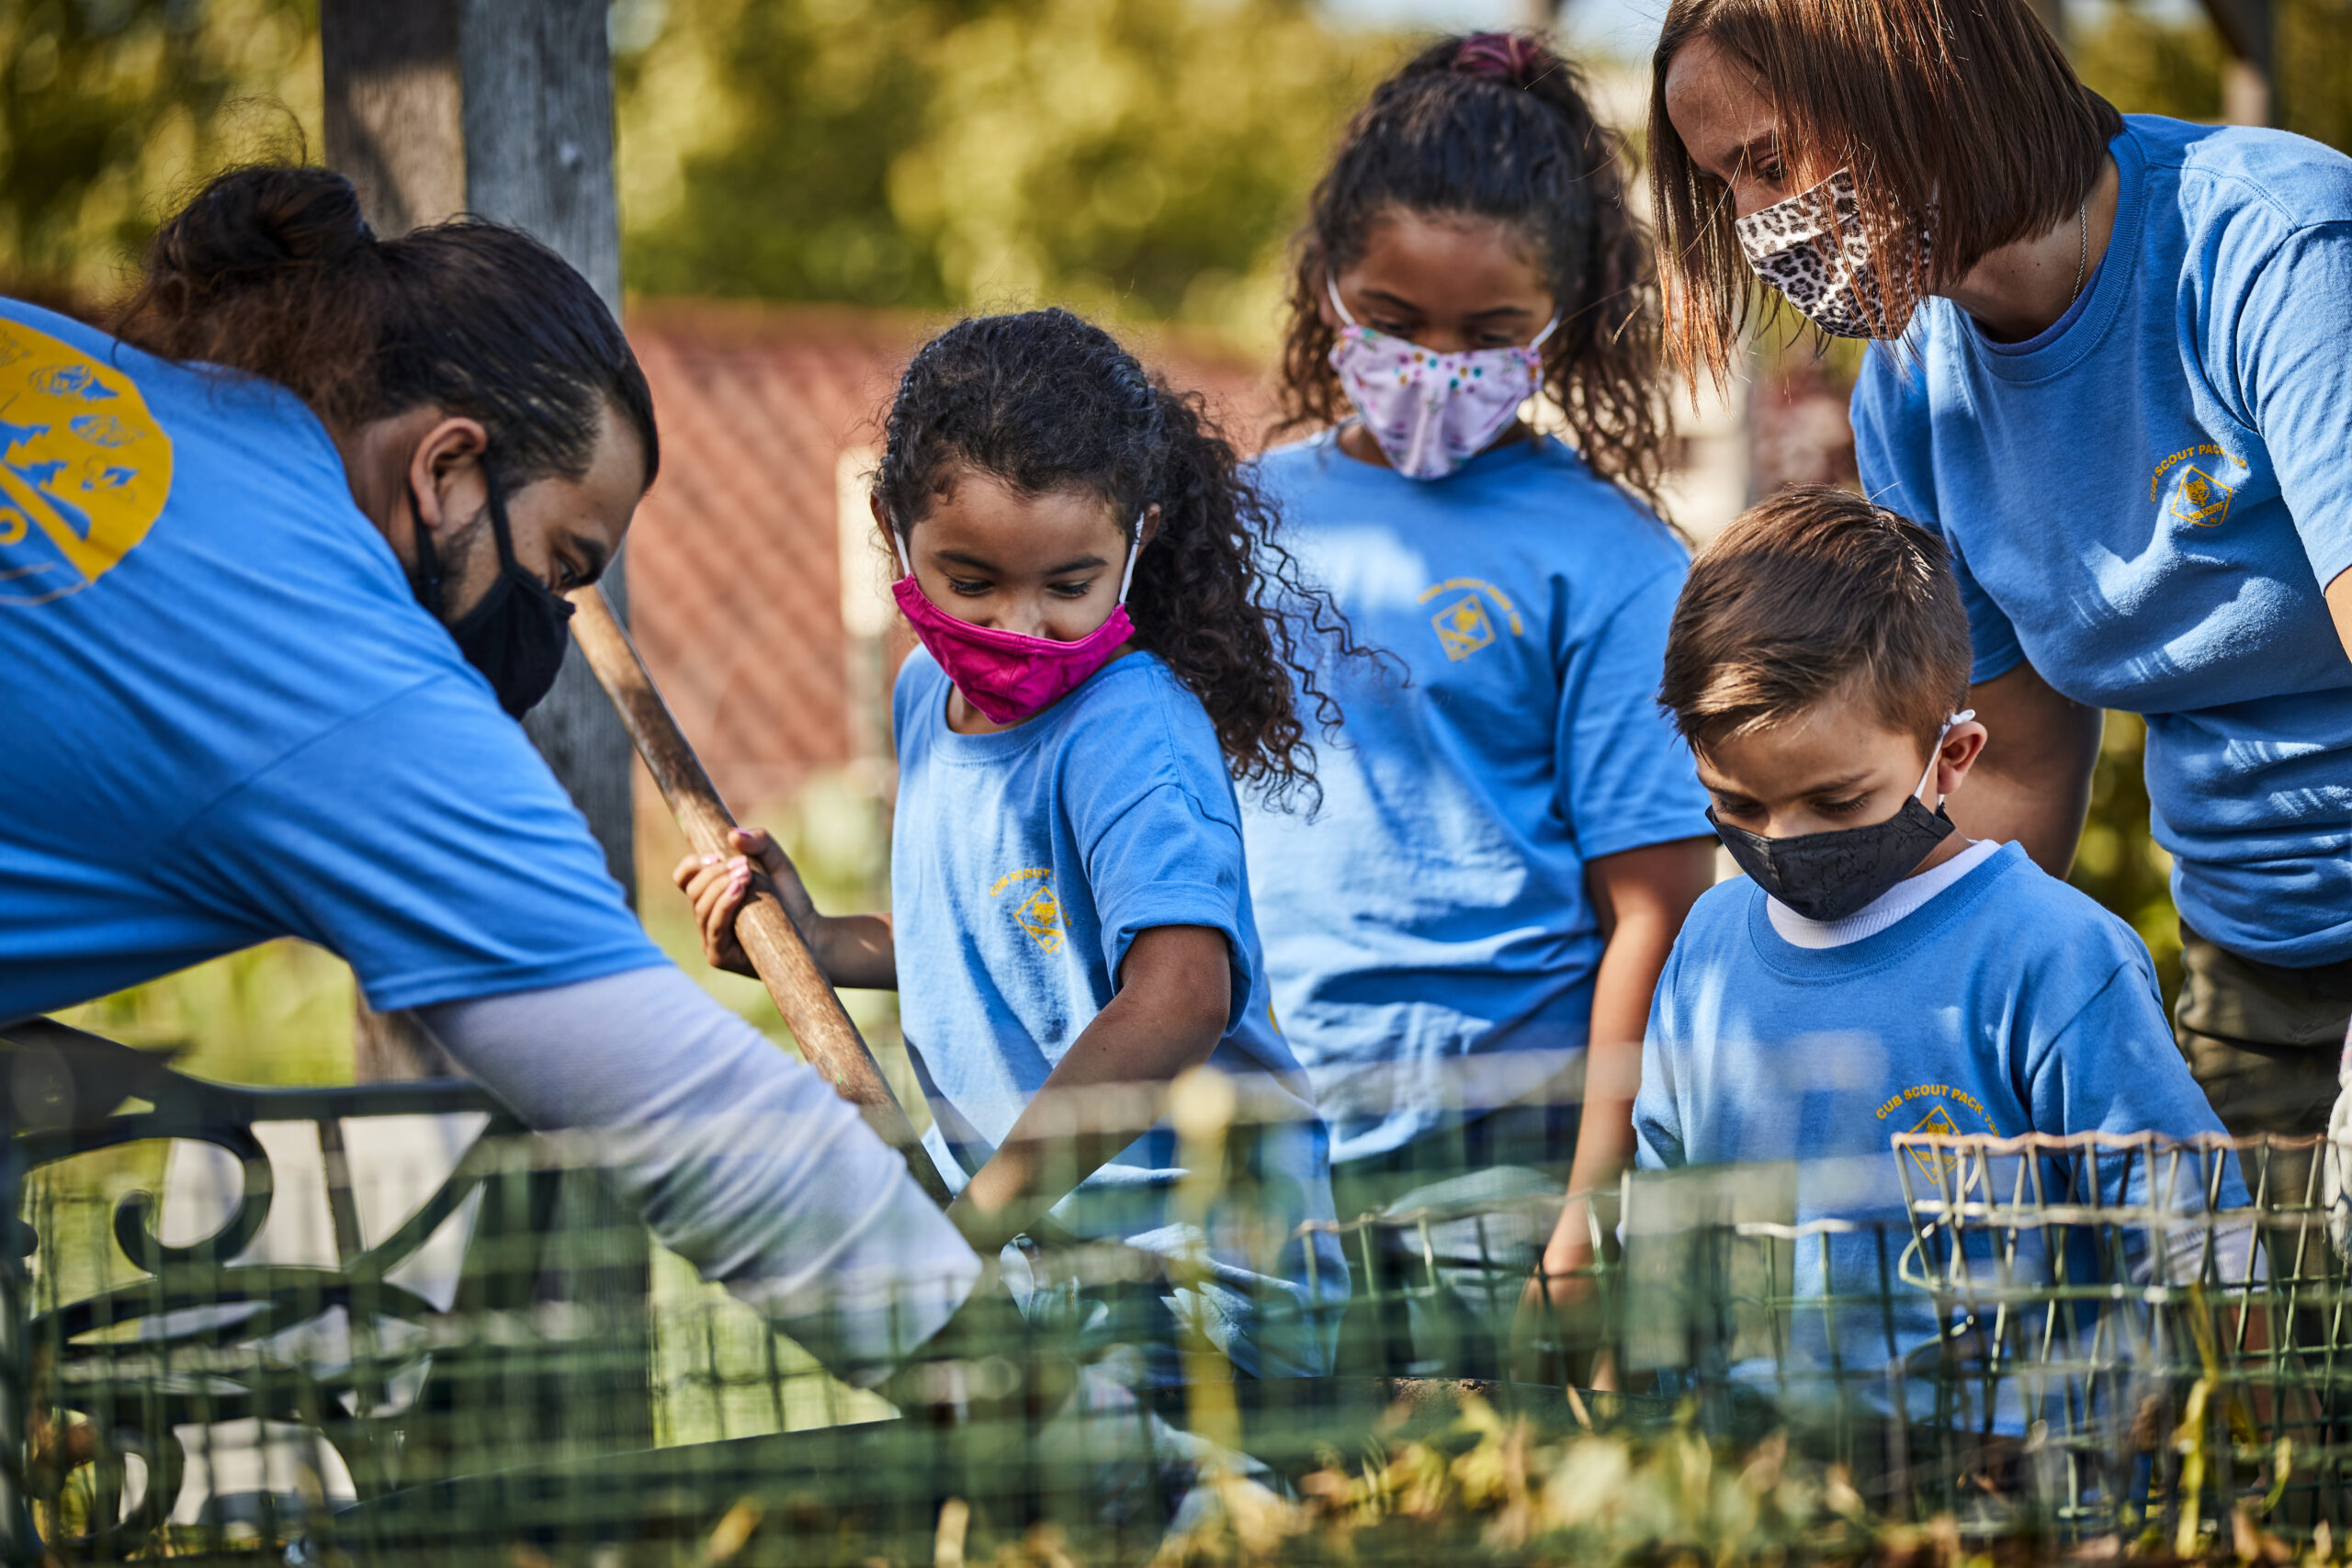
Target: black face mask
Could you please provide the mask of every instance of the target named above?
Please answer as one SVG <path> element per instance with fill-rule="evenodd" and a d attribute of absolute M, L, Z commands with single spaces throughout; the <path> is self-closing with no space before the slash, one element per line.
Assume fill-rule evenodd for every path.
<path fill-rule="evenodd" d="M 1774 839 L 1721 822 L 1711 806 L 1708 819 L 1741 870 L 1770 895 L 1804 918 L 1825 923 L 1841 920 L 1863 909 L 1917 870 L 1921 862 L 1956 829 L 1940 803 L 1931 814 L 1917 798 L 1938 766 L 1943 742 L 1954 726 L 1974 719 L 1973 708 L 1951 714 L 1939 730 L 1918 784 L 1895 814 L 1883 821 L 1865 827 Z"/>
<path fill-rule="evenodd" d="M 1743 872 L 1795 913 L 1815 921 L 1835 922 L 1859 912 L 1906 877 L 1955 827 L 1941 806 L 1930 814 L 1915 795 L 1889 819 L 1871 826 L 1774 839 L 1721 822 L 1711 807 L 1707 815 L 1717 834 Z"/>
<path fill-rule="evenodd" d="M 502 570 L 480 603 L 454 623 L 445 622 L 464 658 L 488 679 L 504 711 L 517 719 L 545 697 L 560 671 L 569 640 L 568 624 L 575 607 L 516 564 L 501 487 L 491 483 L 487 503 Z M 443 618 L 441 572 L 429 531 L 420 522 L 415 528 L 419 576 L 413 586 L 418 601 L 437 618 Z"/>

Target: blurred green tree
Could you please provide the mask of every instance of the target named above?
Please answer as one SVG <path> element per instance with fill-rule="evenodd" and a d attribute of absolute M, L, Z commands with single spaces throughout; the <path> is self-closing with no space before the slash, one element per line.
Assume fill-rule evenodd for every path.
<path fill-rule="evenodd" d="M 717 293 L 933 308 L 998 307 L 1051 298 L 1099 314 L 1186 321 L 1263 342 L 1272 329 L 1280 250 L 1345 113 L 1397 51 L 1388 36 L 1336 29 L 1306 0 L 674 0 L 640 50 L 621 54 L 620 107 L 626 276 L 646 293 Z"/>
<path fill-rule="evenodd" d="M 117 285 L 123 258 L 141 243 L 169 197 L 221 163 L 272 154 L 295 155 L 318 145 L 321 98 L 314 0 L 0 0 L 0 271 L 15 292 L 68 301 L 105 295 Z"/>
<path fill-rule="evenodd" d="M 2127 0 L 2104 0 L 2095 17 L 2072 29 L 2067 45 L 2089 85 L 2125 111 L 2156 113 L 2191 119 L 2217 119 L 2222 109 L 2222 70 L 2226 52 L 2218 34 L 2200 11 L 2185 18 L 2158 15 Z M 2272 120 L 2280 127 L 2352 152 L 2352 0 L 2272 0 L 2275 68 Z"/>
<path fill-rule="evenodd" d="M 2104 0 L 2095 20 L 2073 28 L 2067 41 L 2077 68 L 2087 84 L 2126 113 L 2155 113 L 2193 119 L 2216 119 L 2222 110 L 2222 68 L 2226 54 L 2218 34 L 2201 14 L 2186 21 L 2163 20 L 2123 0 Z"/>
<path fill-rule="evenodd" d="M 2276 118 L 2280 125 L 2352 153 L 2352 0 L 2277 0 L 2276 39 Z"/>

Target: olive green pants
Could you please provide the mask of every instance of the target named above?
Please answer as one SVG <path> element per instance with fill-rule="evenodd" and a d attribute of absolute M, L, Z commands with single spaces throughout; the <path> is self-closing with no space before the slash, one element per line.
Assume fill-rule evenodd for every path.
<path fill-rule="evenodd" d="M 2301 1136 L 2324 1132 L 2339 1090 L 2338 1074 L 2352 1010 L 2352 959 L 2312 968 L 2289 968 L 2249 960 L 2216 945 L 2183 924 L 2185 977 L 2173 1016 L 2177 1041 L 2219 1118 L 2232 1134 L 2275 1134 Z M 2251 1190 L 2267 1189 L 2268 1201 L 2285 1205 L 2317 1200 L 2310 1151 L 2279 1151 L 2267 1163 L 2250 1158 L 2244 1173 Z"/>

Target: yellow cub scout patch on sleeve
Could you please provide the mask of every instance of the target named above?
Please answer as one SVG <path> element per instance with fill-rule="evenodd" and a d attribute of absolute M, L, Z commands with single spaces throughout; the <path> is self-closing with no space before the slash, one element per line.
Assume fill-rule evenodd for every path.
<path fill-rule="evenodd" d="M 35 606 L 78 592 L 98 580 L 141 542 L 164 509 L 173 480 L 173 443 L 148 409 L 135 383 L 119 369 L 23 324 L 0 321 L 0 608 Z"/>

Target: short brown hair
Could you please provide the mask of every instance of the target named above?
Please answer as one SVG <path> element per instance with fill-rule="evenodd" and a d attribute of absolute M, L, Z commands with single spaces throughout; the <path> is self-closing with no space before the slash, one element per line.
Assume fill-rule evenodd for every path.
<path fill-rule="evenodd" d="M 1814 151 L 1820 172 L 1849 167 L 1872 231 L 1881 276 L 1900 276 L 1900 236 L 1934 206 L 1933 249 L 1914 291 L 1924 293 L 1961 277 L 1994 249 L 2051 231 L 2082 203 L 2099 175 L 2108 142 L 2123 129 L 2117 110 L 2081 82 L 2058 43 L 2025 0 L 1671 0 L 1654 57 L 1650 122 L 1651 172 L 1668 338 L 1673 355 L 1693 378 L 1702 365 L 1721 381 L 1760 294 L 1735 233 L 1725 186 L 1696 166 L 1665 110 L 1665 80 L 1678 52 L 1702 37 L 1751 73 L 1777 108 L 1784 153 Z"/>
<path fill-rule="evenodd" d="M 1856 681 L 1888 728 L 1930 739 L 1964 700 L 1973 668 L 1968 626 L 1944 545 L 1932 533 L 1848 491 L 1823 486 L 1790 488 L 1752 507 L 1697 554 L 1671 620 L 1658 701 L 1693 748 L 1779 724 Z"/>

